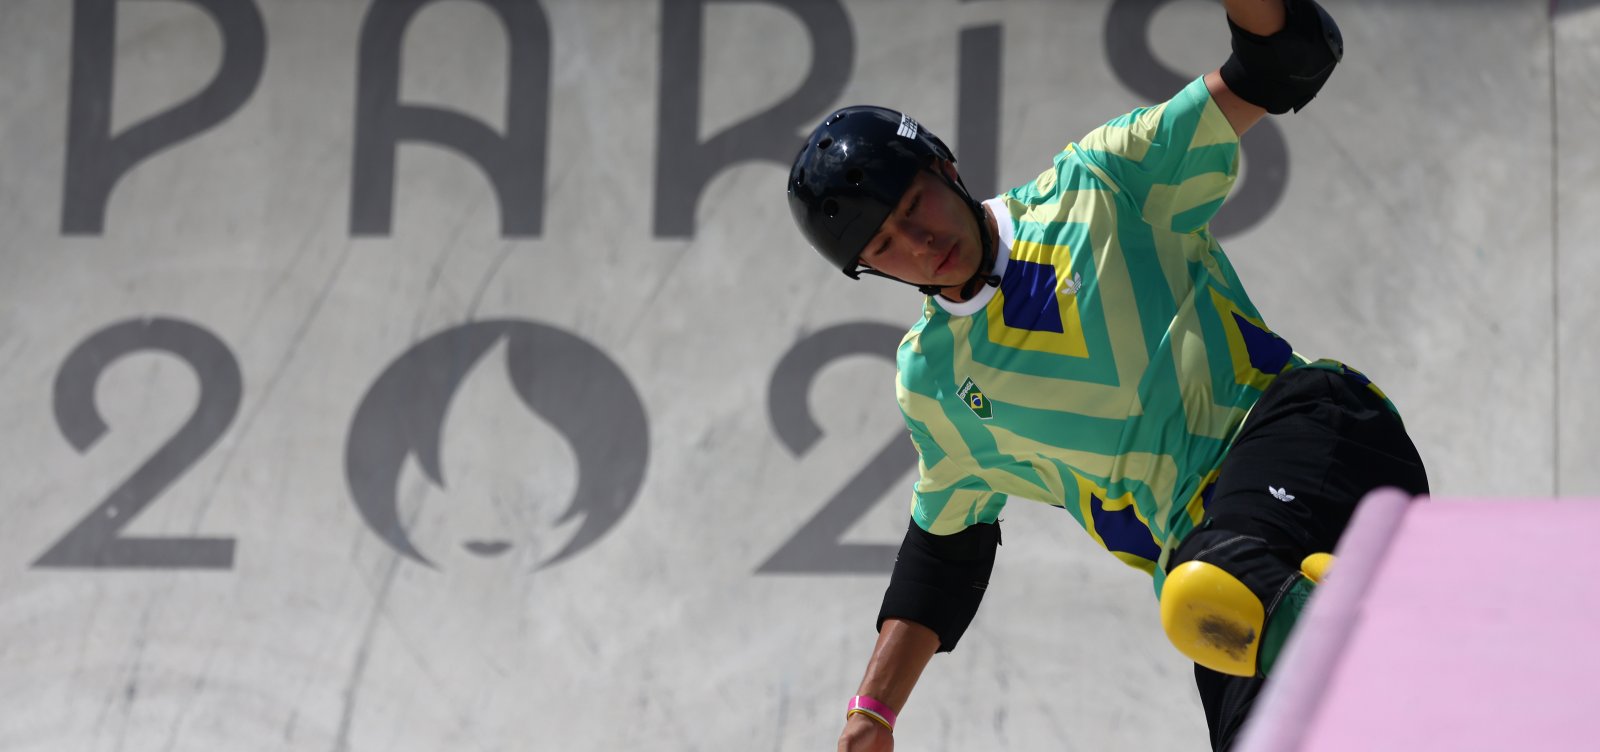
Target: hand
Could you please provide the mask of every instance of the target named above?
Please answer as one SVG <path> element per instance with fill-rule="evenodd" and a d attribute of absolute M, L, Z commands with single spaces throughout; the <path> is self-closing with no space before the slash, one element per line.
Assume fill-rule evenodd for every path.
<path fill-rule="evenodd" d="M 894 745 L 892 732 L 879 723 L 860 714 L 855 714 L 850 716 L 838 742 L 838 752 L 892 752 Z"/>

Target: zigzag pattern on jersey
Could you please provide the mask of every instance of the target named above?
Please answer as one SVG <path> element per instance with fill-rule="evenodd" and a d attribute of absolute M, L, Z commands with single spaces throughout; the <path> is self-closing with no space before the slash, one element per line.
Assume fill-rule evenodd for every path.
<path fill-rule="evenodd" d="M 1052 168 L 1003 197 L 1013 220 L 1011 249 L 1000 287 L 981 315 L 947 316 L 932 303 L 902 349 L 902 406 L 924 459 L 913 511 L 922 527 L 939 535 L 996 519 L 1008 495 L 1060 504 L 1101 544 L 1123 561 L 1153 574 L 1159 591 L 1161 554 L 1201 521 L 1217 462 L 1249 407 L 1277 374 L 1304 361 L 1265 325 L 1220 248 L 1203 228 L 1237 174 L 1238 140 L 1199 79 L 1171 102 L 1119 117 L 1058 154 Z M 967 379 L 981 387 L 993 418 L 978 416 L 947 394 Z"/>
<path fill-rule="evenodd" d="M 977 380 L 1013 387 L 1016 374 L 1033 374 L 1058 382 L 1038 389 L 1057 397 L 1054 403 L 1028 406 L 1053 412 L 1040 421 L 1063 420 L 1061 413 L 1135 421 L 1143 417 L 1138 400 L 1178 397 L 1187 404 L 1172 407 L 1191 419 L 1191 443 L 1214 455 L 1229 437 L 1205 416 L 1236 410 L 1232 404 L 1192 405 L 1205 395 L 1179 387 L 1180 373 L 1201 369 L 1218 385 L 1204 394 L 1237 396 L 1238 387 L 1259 391 L 1295 359 L 1289 344 L 1269 330 L 1250 306 L 1232 301 L 1219 286 L 1202 285 L 1180 305 L 1172 301 L 1171 281 L 1157 265 L 1131 263 L 1112 240 L 1107 252 L 1074 254 L 1072 248 L 1029 240 L 1030 236 L 1059 235 L 1063 220 L 1094 228 L 1093 212 L 1111 213 L 1110 202 L 1086 200 L 1067 192 L 1062 202 L 1027 207 L 1016 216 L 1016 240 L 996 301 L 973 333 L 973 351 L 975 360 L 1002 354 L 1004 362 Z M 1130 480 L 1120 455 L 1100 455 L 1076 466 L 1052 468 L 1063 480 L 1048 485 L 1077 491 L 1066 505 L 1091 536 L 1125 563 L 1153 573 L 1164 541 L 1175 534 L 1180 536 L 1202 520 L 1205 484 L 1184 488 L 1163 485 Z M 1210 362 L 1203 347 L 1174 354 L 1170 347 L 1172 332 L 1188 327 L 1199 337 L 1227 341 L 1228 358 Z M 1233 270 L 1217 267 L 1199 277 L 1226 283 Z M 1034 388 L 1004 389 L 1005 396 L 1040 394 Z M 1186 513 L 1180 524 L 1173 524 L 1171 510 L 1180 504 Z M 1164 446 L 1141 447 L 1149 454 L 1170 454 Z M 1061 379 L 1081 382 L 1064 390 Z M 1170 316 L 1151 316 L 1164 309 L 1174 311 Z M 1029 421 L 1012 421 L 1024 429 Z"/>

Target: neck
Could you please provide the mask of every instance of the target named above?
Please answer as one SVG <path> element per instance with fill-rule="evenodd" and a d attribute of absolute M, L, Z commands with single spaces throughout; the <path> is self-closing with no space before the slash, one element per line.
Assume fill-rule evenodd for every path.
<path fill-rule="evenodd" d="M 998 225 L 990 207 L 986 204 L 980 203 L 983 225 L 979 231 L 988 237 L 988 248 L 993 249 L 994 256 L 987 259 L 983 257 L 980 250 L 979 267 L 974 273 L 986 272 L 990 270 L 983 268 L 986 261 L 992 263 L 994 258 L 998 256 Z M 963 283 L 942 288 L 939 295 L 944 298 L 953 302 L 964 302 L 974 296 L 982 289 L 981 285 L 975 288 L 971 295 L 963 295 L 963 290 L 967 285 Z"/>

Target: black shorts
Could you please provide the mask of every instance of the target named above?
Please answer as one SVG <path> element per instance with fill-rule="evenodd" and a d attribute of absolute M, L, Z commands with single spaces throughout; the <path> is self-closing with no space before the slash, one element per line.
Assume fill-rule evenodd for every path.
<path fill-rule="evenodd" d="M 1266 549 L 1234 570 L 1227 561 L 1208 561 L 1229 570 L 1266 601 L 1286 573 L 1298 571 L 1300 561 L 1308 554 L 1333 551 L 1361 498 L 1378 487 L 1393 486 L 1417 496 L 1429 492 L 1424 467 L 1400 420 L 1361 374 L 1302 367 L 1279 376 L 1255 405 L 1223 462 L 1200 528 L 1177 549 L 1169 567 L 1191 559 L 1206 540 L 1220 533 L 1248 535 L 1263 540 Z M 1223 750 L 1233 743 L 1264 680 L 1224 675 L 1196 665 L 1196 679 L 1210 729 L 1213 749 Z"/>

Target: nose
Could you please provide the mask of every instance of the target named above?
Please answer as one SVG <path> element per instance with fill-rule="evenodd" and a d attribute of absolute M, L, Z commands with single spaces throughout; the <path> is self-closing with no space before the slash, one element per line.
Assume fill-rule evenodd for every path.
<path fill-rule="evenodd" d="M 926 256 L 935 251 L 936 242 L 935 235 L 931 229 L 907 218 L 900 218 L 897 222 L 894 232 L 898 240 L 902 240 L 913 253 L 920 256 Z"/>

